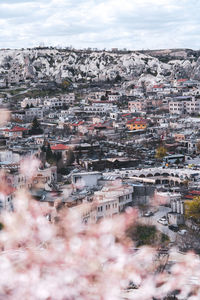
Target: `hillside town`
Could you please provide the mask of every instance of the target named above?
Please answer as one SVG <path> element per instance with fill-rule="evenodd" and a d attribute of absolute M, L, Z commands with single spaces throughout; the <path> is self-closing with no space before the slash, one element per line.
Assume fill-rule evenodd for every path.
<path fill-rule="evenodd" d="M 199 19 L 200 1 L 156 0 L 10 0 L 0 0 L 0 300 L 200 300 L 200 45 L 200 23 Z"/>
<path fill-rule="evenodd" d="M 199 212 L 188 209 L 196 201 L 198 206 L 200 190 L 200 81 L 193 78 L 184 78 L 167 76 L 155 84 L 148 76 L 141 80 L 133 76 L 129 81 L 120 73 L 106 81 L 93 82 L 81 80 L 74 82 L 68 78 L 62 79 L 56 87 L 56 82 L 50 84 L 41 79 L 36 81 L 34 76 L 30 77 L 31 67 L 27 68 L 27 77 L 15 66 L 9 72 L 9 76 L 1 75 L 0 101 L 2 114 L 10 114 L 8 123 L 1 122 L 0 135 L 0 167 L 3 172 L 1 176 L 8 187 L 0 195 L 0 211 L 14 211 L 13 198 L 18 189 L 28 188 L 32 197 L 42 205 L 47 204 L 52 207 L 67 207 L 80 213 L 83 223 L 88 224 L 98 223 L 101 218 L 110 218 L 125 211 L 129 207 L 135 207 L 138 211 L 140 221 L 145 224 L 155 225 L 159 231 L 166 235 L 171 243 L 177 245 L 181 251 L 193 249 L 200 251 L 199 232 Z M 29 156 L 39 159 L 40 165 L 31 183 L 20 171 L 20 164 Z"/>

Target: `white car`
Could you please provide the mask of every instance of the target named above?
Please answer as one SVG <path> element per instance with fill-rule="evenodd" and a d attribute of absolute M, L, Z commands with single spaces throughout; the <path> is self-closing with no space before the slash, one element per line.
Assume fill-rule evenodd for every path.
<path fill-rule="evenodd" d="M 168 223 L 166 219 L 162 218 L 158 219 L 157 222 L 161 224 L 166 226 L 167 224 L 168 226 Z"/>
<path fill-rule="evenodd" d="M 181 229 L 183 230 L 179 230 L 178 233 L 180 235 L 184 235 L 188 232 L 187 231 L 186 229 Z"/>
<path fill-rule="evenodd" d="M 149 217 L 153 216 L 153 212 L 149 211 L 145 213 L 144 216 L 145 217 Z"/>

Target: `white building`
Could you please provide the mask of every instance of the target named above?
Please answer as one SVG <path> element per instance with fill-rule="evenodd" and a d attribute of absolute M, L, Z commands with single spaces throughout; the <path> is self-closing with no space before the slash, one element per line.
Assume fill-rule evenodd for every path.
<path fill-rule="evenodd" d="M 58 116 L 60 120 L 64 120 L 69 117 L 69 112 L 65 110 L 61 110 L 61 112 L 56 115 Z"/>
<path fill-rule="evenodd" d="M 67 93 L 69 94 L 65 94 L 61 96 L 61 101 L 62 99 L 63 103 L 68 104 L 73 104 L 75 100 L 75 94 L 73 93 Z"/>
<path fill-rule="evenodd" d="M 32 108 L 26 109 L 25 112 L 25 116 L 26 120 L 28 120 L 32 121 L 35 117 L 39 119 L 42 119 L 43 117 L 43 110 L 42 108 L 34 107 Z"/>
<path fill-rule="evenodd" d="M 42 102 L 40 98 L 26 98 L 22 100 L 21 103 L 21 107 L 24 108 L 28 105 L 30 107 L 31 105 L 35 107 L 35 106 L 39 106 Z"/>
<path fill-rule="evenodd" d="M 0 214 L 3 211 L 13 211 L 13 198 L 15 190 L 11 187 L 6 189 L 0 193 Z"/>
<path fill-rule="evenodd" d="M 19 119 L 17 120 L 25 121 L 25 112 L 23 111 L 13 111 L 12 113 L 11 111 L 11 116 L 13 120 Z"/>
<path fill-rule="evenodd" d="M 181 195 L 182 194 L 176 193 L 164 192 L 158 191 L 156 190 L 154 194 L 154 202 L 158 205 L 171 205 L 172 202 L 178 200 L 176 199 L 180 199 Z"/>
<path fill-rule="evenodd" d="M 90 114 L 100 115 L 109 114 L 111 112 L 117 112 L 118 110 L 117 106 L 115 105 L 110 104 L 112 103 L 94 103 L 93 105 L 89 106 L 85 106 L 84 108 L 84 112 Z"/>
<path fill-rule="evenodd" d="M 64 106 L 65 105 L 67 105 L 74 102 L 75 98 L 75 97 L 74 93 L 68 93 L 70 94 L 66 94 L 59 98 L 49 98 L 45 100 L 44 101 L 44 106 L 48 108 L 60 108 Z"/>
<path fill-rule="evenodd" d="M 7 85 L 5 76 L 0 76 L 0 88 L 5 88 Z"/>
<path fill-rule="evenodd" d="M 138 100 L 136 101 L 129 101 L 128 104 L 128 108 L 130 112 L 134 112 L 143 111 L 143 110 L 145 107 L 145 105 L 144 100 Z"/>
<path fill-rule="evenodd" d="M 106 97 L 104 96 L 106 96 L 106 91 L 98 91 L 96 92 L 91 92 L 89 95 L 88 99 L 92 100 L 96 99 L 97 100 L 101 100 L 102 96 Z"/>
<path fill-rule="evenodd" d="M 128 185 L 122 185 L 122 184 L 118 186 L 114 185 L 113 185 L 106 187 L 105 187 L 100 191 L 95 192 L 94 195 L 93 199 L 97 202 L 97 221 L 101 218 L 107 217 L 111 217 L 114 215 L 124 211 L 126 207 L 131 206 L 132 206 L 133 194 L 133 187 Z"/>
<path fill-rule="evenodd" d="M 6 150 L 4 151 L 0 151 L 0 162 L 3 163 L 9 163 L 7 164 L 18 163 L 20 160 L 20 155 L 18 153 L 14 153 L 11 151 Z"/>
<path fill-rule="evenodd" d="M 179 225 L 184 224 L 184 215 L 185 211 L 184 206 L 184 201 L 180 199 L 180 197 L 176 198 L 178 199 L 172 199 L 171 202 L 171 207 L 172 211 L 167 214 L 168 218 L 169 225 L 170 224 Z"/>
<path fill-rule="evenodd" d="M 119 94 L 115 93 L 111 94 L 109 94 L 108 97 L 108 101 L 119 101 L 121 97 Z"/>
<path fill-rule="evenodd" d="M 92 188 L 97 186 L 98 184 L 98 180 L 101 179 L 102 175 L 102 173 L 100 172 L 84 172 L 82 173 L 76 173 L 72 174 L 72 183 L 75 190 L 80 190 L 86 188 Z"/>
<path fill-rule="evenodd" d="M 79 213 L 83 223 L 87 224 L 91 223 L 95 223 L 102 218 L 111 218 L 115 215 L 119 214 L 119 213 L 124 211 L 127 206 L 132 206 L 132 201 L 133 187 L 131 186 L 121 184 L 117 186 L 115 185 L 111 185 L 107 187 L 104 187 L 101 191 L 95 192 L 93 198 L 93 202 L 85 202 L 81 205 L 75 206 L 71 208 Z"/>
<path fill-rule="evenodd" d="M 170 101 L 169 104 L 169 110 L 170 114 L 174 114 L 178 115 L 185 114 L 191 114 L 193 113 L 198 114 L 200 111 L 200 98 L 196 98 L 193 96 L 180 96 L 182 97 L 177 97 Z"/>

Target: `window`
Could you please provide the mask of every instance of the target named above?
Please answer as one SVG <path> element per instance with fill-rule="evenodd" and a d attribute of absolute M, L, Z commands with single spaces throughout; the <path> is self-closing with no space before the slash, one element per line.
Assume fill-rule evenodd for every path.
<path fill-rule="evenodd" d="M 103 207 L 101 206 L 99 207 L 98 208 L 98 212 L 102 212 L 103 211 Z"/>
<path fill-rule="evenodd" d="M 122 202 L 123 200 L 123 196 L 120 196 L 119 198 L 119 202 Z"/>
<path fill-rule="evenodd" d="M 81 180 L 81 177 L 80 176 L 76 176 L 74 179 L 75 184 L 76 183 L 80 180 Z"/>

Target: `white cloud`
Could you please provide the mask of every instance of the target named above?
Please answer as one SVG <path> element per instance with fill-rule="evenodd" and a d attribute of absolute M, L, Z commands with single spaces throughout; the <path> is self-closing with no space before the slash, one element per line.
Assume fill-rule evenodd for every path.
<path fill-rule="evenodd" d="M 91 47 L 108 48 L 115 47 L 136 49 L 185 47 L 190 48 L 198 48 L 197 40 L 200 34 L 199 27 L 199 18 L 198 13 L 200 6 L 199 0 L 123 0 L 82 0 L 37 0 L 33 1 L 29 0 L 1 0 L 0 5 L 0 47 L 4 48 L 9 47 L 13 48 L 28 47 L 36 46 L 43 42 L 48 45 L 55 45 L 59 44 L 64 46 L 71 45 L 75 47 Z"/>

